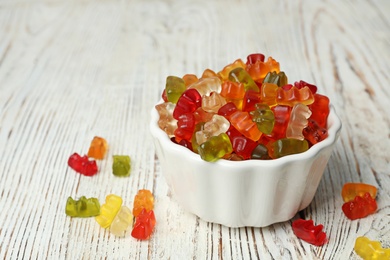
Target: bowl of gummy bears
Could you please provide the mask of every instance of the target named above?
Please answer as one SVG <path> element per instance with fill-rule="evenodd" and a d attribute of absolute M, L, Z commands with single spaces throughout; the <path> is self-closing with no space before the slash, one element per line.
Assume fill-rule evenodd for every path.
<path fill-rule="evenodd" d="M 193 74 L 187 74 L 182 77 L 168 76 L 161 100 L 152 110 L 150 128 L 163 175 L 177 202 L 186 210 L 206 221 L 220 224 L 231 227 L 241 227 L 245 226 L 262 227 L 291 219 L 299 211 L 307 207 L 312 201 L 341 130 L 341 122 L 327 96 L 317 93 L 317 87 L 304 81 L 289 83 L 286 74 L 280 70 L 280 65 L 274 58 L 257 53 L 248 55 L 246 62 L 238 59 L 217 72 L 207 68 L 200 77 Z"/>

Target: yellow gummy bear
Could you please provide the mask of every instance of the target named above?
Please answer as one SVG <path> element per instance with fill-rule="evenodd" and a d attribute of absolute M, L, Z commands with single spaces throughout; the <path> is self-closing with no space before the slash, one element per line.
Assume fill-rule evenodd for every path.
<path fill-rule="evenodd" d="M 122 198 L 116 195 L 112 194 L 111 194 L 106 197 L 106 199 L 105 204 L 102 205 L 100 209 L 100 215 L 96 216 L 95 219 L 101 227 L 106 228 L 110 226 L 121 207 L 122 203 Z"/>
<path fill-rule="evenodd" d="M 129 227 L 131 227 L 133 222 L 133 215 L 131 214 L 131 210 L 127 207 L 126 206 L 122 206 L 120 210 L 116 216 L 111 224 L 110 228 L 110 232 L 117 236 L 124 236 Z"/>
<path fill-rule="evenodd" d="M 389 260 L 390 258 L 390 249 L 382 248 L 381 243 L 378 241 L 372 241 L 370 240 L 366 237 L 363 236 L 356 239 L 354 249 L 357 254 L 365 260 Z"/>

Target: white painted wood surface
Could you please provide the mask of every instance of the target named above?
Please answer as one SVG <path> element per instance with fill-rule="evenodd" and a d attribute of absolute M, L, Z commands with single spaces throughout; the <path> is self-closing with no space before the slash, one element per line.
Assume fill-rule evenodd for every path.
<path fill-rule="evenodd" d="M 382 242 L 383 246 L 390 247 L 390 121 L 389 109 L 390 33 L 390 1 L 175 1 L 171 0 L 125 1 L 104 0 L 92 1 L 18 1 L 0 0 L 0 259 L 260 259 L 360 259 L 352 250 L 356 237 L 363 235 Z M 322 247 L 312 246 L 296 238 L 291 229 L 291 221 L 262 228 L 230 228 L 205 222 L 182 210 L 171 196 L 160 169 L 148 130 L 149 113 L 164 87 L 166 75 L 201 74 L 206 67 L 217 71 L 228 63 L 254 52 L 261 52 L 278 60 L 291 81 L 302 79 L 317 84 L 320 92 L 329 96 L 343 122 L 340 139 L 327 167 L 313 202 L 300 215 L 318 224 L 322 223 L 330 241 Z M 114 193 L 122 196 L 125 204 L 131 207 L 136 191 L 142 188 L 152 189 L 156 199 L 155 212 L 158 221 L 151 240 L 141 242 L 130 237 L 116 238 L 97 224 L 93 218 L 81 219 L 66 217 L 64 210 L 67 197 L 97 197 L 102 203 L 106 195 Z M 340 191 L 344 182 L 365 182 L 378 186 L 377 213 L 361 220 L 349 221 L 342 212 Z M 86 153 L 90 142 L 96 134 L 108 139 L 110 147 L 107 159 L 99 162 L 100 171 L 97 176 L 90 178 L 79 175 L 67 167 L 67 159 L 73 152 Z M 133 161 L 131 178 L 115 178 L 111 173 L 112 154 L 129 154 Z"/>

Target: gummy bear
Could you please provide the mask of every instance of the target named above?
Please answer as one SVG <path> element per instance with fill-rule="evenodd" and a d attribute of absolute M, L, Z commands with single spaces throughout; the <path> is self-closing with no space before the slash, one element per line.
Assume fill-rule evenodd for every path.
<path fill-rule="evenodd" d="M 107 151 L 108 147 L 107 141 L 103 138 L 96 136 L 95 136 L 91 142 L 89 150 L 87 156 L 92 158 L 100 160 L 103 159 Z"/>
<path fill-rule="evenodd" d="M 263 83 L 261 87 L 261 97 L 260 95 L 261 102 L 266 104 L 271 107 L 271 106 L 275 106 L 277 104 L 276 100 L 277 94 L 279 88 L 276 84 L 268 83 Z"/>
<path fill-rule="evenodd" d="M 152 233 L 155 226 L 156 222 L 155 216 L 153 210 L 147 211 L 146 209 L 142 209 L 140 213 L 136 218 L 135 223 L 133 229 L 131 233 L 131 236 L 137 239 L 144 240 L 148 239 Z"/>
<path fill-rule="evenodd" d="M 189 88 L 180 96 L 173 111 L 173 118 L 177 119 L 178 120 L 181 115 L 188 113 L 193 113 L 197 108 L 201 107 L 201 103 L 202 99 L 201 96 L 197 90 Z"/>
<path fill-rule="evenodd" d="M 257 61 L 264 62 L 265 56 L 263 54 L 259 53 L 253 53 L 255 54 L 251 54 L 247 56 L 247 60 L 246 65 L 253 64 L 255 64 Z"/>
<path fill-rule="evenodd" d="M 294 86 L 298 88 L 299 89 L 306 87 L 308 87 L 313 95 L 317 93 L 317 86 L 306 82 L 302 80 L 301 81 L 297 82 L 299 81 L 294 82 Z"/>
<path fill-rule="evenodd" d="M 301 89 L 299 89 L 293 86 L 290 90 L 285 90 L 282 88 L 278 88 L 276 98 L 277 104 L 282 105 L 294 107 L 293 106 L 298 103 L 301 103 L 305 105 L 309 105 L 313 103 L 314 101 L 314 97 L 312 93 L 308 87 L 304 87 Z"/>
<path fill-rule="evenodd" d="M 154 207 L 154 198 L 151 192 L 148 190 L 142 189 L 144 190 L 139 190 L 136 196 L 135 195 L 133 210 L 133 214 L 136 218 L 139 215 L 142 210 L 142 209 L 146 209 L 148 211 L 152 210 Z"/>
<path fill-rule="evenodd" d="M 165 88 L 167 99 L 170 102 L 176 104 L 179 98 L 186 89 L 186 87 L 185 83 L 183 79 L 175 76 L 168 76 L 166 80 L 166 86 Z"/>
<path fill-rule="evenodd" d="M 252 140 L 241 135 L 238 135 L 231 138 L 232 141 L 231 141 L 234 153 L 244 159 L 250 159 L 253 151 L 257 145 L 257 142 L 253 141 Z"/>
<path fill-rule="evenodd" d="M 223 106 L 218 110 L 218 115 L 221 115 L 228 119 L 230 119 L 230 115 L 231 115 L 238 110 L 236 106 L 233 102 L 229 102 Z"/>
<path fill-rule="evenodd" d="M 251 118 L 252 116 L 252 121 L 255 122 L 258 128 L 262 133 L 266 134 L 270 134 L 274 128 L 275 118 L 273 111 L 270 109 L 268 105 L 259 103 L 255 105 L 255 110 L 250 112 Z"/>
<path fill-rule="evenodd" d="M 232 145 L 228 136 L 226 133 L 222 133 L 217 136 L 214 136 L 209 139 L 205 142 L 200 145 L 198 149 L 198 151 L 202 159 L 209 162 L 213 162 L 232 152 L 233 151 L 232 146 Z"/>
<path fill-rule="evenodd" d="M 286 137 L 288 138 L 292 138 L 300 140 L 304 140 L 303 130 L 308 124 L 308 118 L 310 117 L 311 113 L 311 112 L 307 106 L 303 104 L 299 103 L 296 103 L 292 109 L 286 131 Z"/>
<path fill-rule="evenodd" d="M 128 176 L 130 175 L 131 165 L 131 159 L 129 156 L 125 155 L 113 155 L 113 166 L 112 164 L 113 173 L 115 176 L 119 176 L 123 177 Z"/>
<path fill-rule="evenodd" d="M 259 89 L 257 85 L 244 68 L 239 67 L 230 71 L 228 78 L 230 81 L 238 83 L 242 83 L 244 85 L 245 91 L 252 90 L 258 92 L 259 92 Z"/>
<path fill-rule="evenodd" d="M 310 220 L 298 219 L 294 221 L 293 220 L 292 227 L 293 231 L 296 236 L 301 239 L 309 243 L 317 246 L 321 246 L 327 242 L 326 234 L 322 231 L 323 229 L 323 225 L 321 224 L 314 226 L 313 220 Z"/>
<path fill-rule="evenodd" d="M 170 102 L 165 102 L 155 106 L 156 109 L 159 115 L 158 126 L 159 124 L 160 129 L 167 133 L 168 136 L 172 137 L 174 134 L 174 132 L 177 128 L 177 120 L 173 118 L 173 111 L 176 105 Z"/>
<path fill-rule="evenodd" d="M 377 205 L 376 201 L 372 198 L 369 192 L 368 192 L 363 195 L 363 197 L 359 196 L 357 196 L 351 201 L 347 202 L 342 205 L 342 209 L 346 217 L 352 220 L 363 218 L 371 214 L 375 213 L 377 209 Z"/>
<path fill-rule="evenodd" d="M 178 144 L 187 148 L 192 151 L 193 150 L 191 141 L 184 139 L 182 139 Z"/>
<path fill-rule="evenodd" d="M 281 139 L 286 137 L 286 132 L 290 116 L 291 110 L 291 108 L 287 106 L 279 106 L 279 105 L 271 108 L 274 114 L 275 119 L 273 128 L 271 134 L 270 134 L 266 136 L 270 138 L 268 139 L 276 140 Z"/>
<path fill-rule="evenodd" d="M 390 248 L 382 248 L 381 242 L 377 241 L 373 241 L 367 238 L 368 237 L 361 236 L 356 239 L 354 247 L 355 252 L 362 258 L 365 260 L 389 260 L 390 258 Z"/>
<path fill-rule="evenodd" d="M 198 153 L 199 144 L 198 143 L 196 139 L 196 134 L 193 134 L 191 138 L 191 145 L 192 149 L 191 150 L 196 153 Z M 205 122 L 200 122 L 196 124 L 194 129 L 194 133 L 199 132 L 197 131 L 202 131 L 204 127 Z"/>
<path fill-rule="evenodd" d="M 368 184 L 362 183 L 347 183 L 343 186 L 341 194 L 343 198 L 344 202 L 348 202 L 354 200 L 355 196 L 359 196 L 363 197 L 365 193 L 369 193 L 374 200 L 376 197 L 377 192 L 377 188 L 374 186 Z"/>
<path fill-rule="evenodd" d="M 226 104 L 226 101 L 224 97 L 223 97 L 219 94 L 215 92 L 212 92 L 210 96 L 203 96 L 202 99 L 202 109 L 207 112 L 216 113 L 217 113 L 219 108 Z"/>
<path fill-rule="evenodd" d="M 222 84 L 220 79 L 217 77 L 210 77 L 208 78 L 202 78 L 198 81 L 192 84 L 187 88 L 189 89 L 193 89 L 197 90 L 199 94 L 203 97 L 205 96 L 209 96 L 212 92 L 219 93 L 221 92 L 221 88 L 222 88 L 221 84 Z"/>
<path fill-rule="evenodd" d="M 248 138 L 254 141 L 255 141 L 259 140 L 262 134 L 255 123 L 253 122 L 251 117 L 249 113 L 237 110 L 232 114 L 230 116 L 230 123 L 242 134 Z"/>
<path fill-rule="evenodd" d="M 329 104 L 329 98 L 325 96 L 319 94 L 315 94 L 314 97 L 314 101 L 310 106 L 309 104 L 309 108 L 312 112 L 311 119 L 315 120 L 320 127 L 325 128 L 326 128 L 327 123 L 327 119 L 330 111 Z"/>
<path fill-rule="evenodd" d="M 213 70 L 209 69 L 205 69 L 204 72 L 203 72 L 201 77 L 202 79 L 207 78 L 218 77 L 217 72 L 216 74 Z"/>
<path fill-rule="evenodd" d="M 285 85 L 287 85 L 288 81 L 287 77 L 284 72 L 280 71 L 282 72 L 271 71 L 273 72 L 269 72 L 265 77 L 263 81 L 263 84 L 266 83 L 276 84 L 277 86 L 281 87 Z"/>
<path fill-rule="evenodd" d="M 236 106 L 236 107 L 241 109 L 242 107 L 243 101 L 245 94 L 245 88 L 243 84 L 229 81 L 226 81 L 222 83 L 221 90 L 221 96 L 223 96 L 227 102 L 233 102 Z"/>
<path fill-rule="evenodd" d="M 242 111 L 249 112 L 255 110 L 255 105 L 260 102 L 260 93 L 252 90 L 251 90 L 246 91 L 243 101 L 242 110 Z"/>
<path fill-rule="evenodd" d="M 98 171 L 97 165 L 95 160 L 89 160 L 87 156 L 86 155 L 82 157 L 79 154 L 75 153 L 70 156 L 68 160 L 68 164 L 71 168 L 77 172 L 86 176 L 91 176 L 95 175 Z"/>
<path fill-rule="evenodd" d="M 177 128 L 174 132 L 175 138 L 177 142 L 179 142 L 183 139 L 190 141 L 194 131 L 195 125 L 196 124 L 194 114 L 190 113 L 186 113 L 179 116 L 177 124 Z"/>
<path fill-rule="evenodd" d="M 110 226 L 110 232 L 113 234 L 117 236 L 125 236 L 125 235 L 127 231 L 131 226 L 133 222 L 133 217 L 129 208 L 125 206 L 122 206 L 118 213 L 117 213 Z"/>
<path fill-rule="evenodd" d="M 255 82 L 263 82 L 264 79 L 267 73 L 270 72 L 274 71 L 278 73 L 280 71 L 280 67 L 278 62 L 271 57 L 268 58 L 267 61 L 262 60 L 261 57 L 256 59 L 254 63 L 253 62 L 253 61 L 248 63 L 246 69 Z"/>
<path fill-rule="evenodd" d="M 185 74 L 182 78 L 184 82 L 186 87 L 190 86 L 191 85 L 199 80 L 197 76 L 193 74 Z"/>
<path fill-rule="evenodd" d="M 317 122 L 310 118 L 308 120 L 308 126 L 305 128 L 304 128 L 302 132 L 305 139 L 308 140 L 309 143 L 313 145 L 323 140 L 328 137 L 328 133 L 327 129 L 320 127 L 317 123 Z"/>
<path fill-rule="evenodd" d="M 229 76 L 229 74 L 233 69 L 238 68 L 246 68 L 246 64 L 240 59 L 238 59 L 232 63 L 225 66 L 221 71 L 217 73 L 218 77 L 222 79 L 222 81 L 224 81 L 228 80 Z"/>
<path fill-rule="evenodd" d="M 207 141 L 210 137 L 220 135 L 218 134 L 224 133 L 228 130 L 230 126 L 230 122 L 224 117 L 219 115 L 214 115 L 211 120 L 207 122 L 203 125 L 203 129 L 199 130 L 200 131 L 195 132 L 195 136 L 197 144 L 201 144 Z"/>
<path fill-rule="evenodd" d="M 268 150 L 266 146 L 262 144 L 258 144 L 252 151 L 251 155 L 251 159 L 253 159 L 266 160 L 271 159 L 268 154 Z"/>
<path fill-rule="evenodd" d="M 100 204 L 97 198 L 91 198 L 87 199 L 85 196 L 81 196 L 79 200 L 75 200 L 71 197 L 68 197 L 66 204 L 66 210 L 65 208 L 66 215 L 73 217 L 87 217 L 96 216 L 100 214 Z"/>
<path fill-rule="evenodd" d="M 300 89 L 304 87 L 308 87 L 312 93 L 312 94 L 316 94 L 317 90 L 317 87 L 315 85 L 311 84 L 308 83 L 302 80 L 298 82 L 293 83 L 295 84 L 293 85 L 299 89 Z"/>
<path fill-rule="evenodd" d="M 207 112 L 202 109 L 202 107 L 199 107 L 198 109 L 193 112 L 194 117 L 195 121 L 195 125 L 196 124 L 200 122 L 206 122 L 210 120 L 216 113 L 212 112 Z"/>
<path fill-rule="evenodd" d="M 96 216 L 95 219 L 96 221 L 101 227 L 106 228 L 110 226 L 120 209 L 122 205 L 122 198 L 116 195 L 112 194 L 111 194 L 106 197 L 105 204 L 102 205 L 100 211 L 100 215 Z"/>
<path fill-rule="evenodd" d="M 269 153 L 270 157 L 274 159 L 289 155 L 300 153 L 307 151 L 309 147 L 307 142 L 306 140 L 302 140 L 285 138 L 272 142 L 270 142 L 267 146 Z"/>

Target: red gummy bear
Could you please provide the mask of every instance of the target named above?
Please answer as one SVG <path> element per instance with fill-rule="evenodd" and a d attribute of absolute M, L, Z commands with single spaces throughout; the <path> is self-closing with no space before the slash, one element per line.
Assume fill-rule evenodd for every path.
<path fill-rule="evenodd" d="M 95 175 L 98 171 L 97 165 L 95 160 L 90 160 L 89 161 L 88 156 L 84 155 L 83 157 L 76 153 L 75 153 L 70 156 L 68 160 L 68 164 L 71 168 L 77 172 L 86 176 L 91 176 Z"/>
<path fill-rule="evenodd" d="M 313 94 L 316 94 L 317 90 L 317 87 L 315 85 L 311 84 L 308 83 L 302 80 L 298 82 L 296 82 L 295 81 L 294 86 L 299 89 L 301 89 L 306 86 L 310 89 Z"/>
<path fill-rule="evenodd" d="M 319 126 L 317 122 L 314 120 L 310 118 L 308 120 L 308 125 L 307 127 L 303 129 L 302 133 L 305 138 L 305 139 L 309 141 L 311 145 L 313 145 L 325 139 L 328 135 L 327 129 Z"/>
<path fill-rule="evenodd" d="M 343 204 L 342 209 L 347 218 L 351 219 L 352 220 L 363 218 L 373 213 L 377 210 L 377 204 L 375 200 L 371 197 L 370 193 L 366 192 L 363 197 L 357 196 L 355 197 L 353 201 L 350 201 Z"/>
<path fill-rule="evenodd" d="M 258 61 L 264 62 L 265 56 L 263 54 L 259 53 L 253 53 L 255 54 L 251 54 L 247 56 L 247 60 L 246 65 L 250 64 L 254 64 Z"/>
<path fill-rule="evenodd" d="M 179 116 L 178 119 L 177 124 L 177 128 L 174 132 L 175 137 L 177 142 L 179 143 L 180 141 L 184 139 L 190 141 L 194 131 L 195 127 L 195 118 L 193 114 L 191 113 L 187 113 Z"/>
<path fill-rule="evenodd" d="M 173 112 L 173 117 L 178 120 L 180 116 L 186 113 L 193 113 L 197 108 L 201 107 L 202 102 L 202 98 L 198 91 L 195 89 L 186 89 L 180 97 L 177 102 L 175 108 Z"/>
<path fill-rule="evenodd" d="M 309 243 L 317 246 L 321 246 L 327 242 L 326 234 L 322 231 L 323 227 L 323 225 L 322 224 L 315 226 L 314 227 L 313 220 L 296 219 L 292 224 L 292 228 L 295 235 L 299 238 Z"/>
<path fill-rule="evenodd" d="M 228 135 L 231 142 L 232 143 L 233 151 L 238 155 L 244 159 L 250 159 L 252 154 L 252 152 L 257 145 L 258 145 L 257 142 L 251 140 L 242 135 L 240 132 L 231 125 L 226 133 Z"/>
<path fill-rule="evenodd" d="M 131 236 L 137 239 L 144 240 L 148 239 L 153 231 L 156 221 L 155 216 L 153 210 L 147 211 L 146 211 L 145 207 L 141 212 L 136 218 L 135 222 L 134 227 L 131 233 Z"/>
<path fill-rule="evenodd" d="M 255 106 L 258 103 L 260 103 L 260 93 L 253 90 L 247 90 L 245 93 L 243 103 L 242 111 L 250 112 L 256 109 Z"/>

